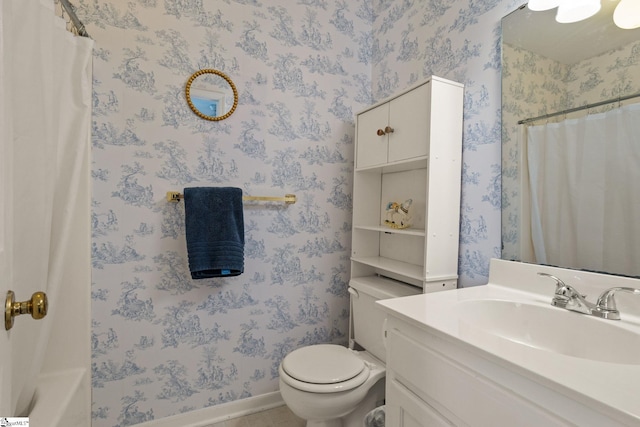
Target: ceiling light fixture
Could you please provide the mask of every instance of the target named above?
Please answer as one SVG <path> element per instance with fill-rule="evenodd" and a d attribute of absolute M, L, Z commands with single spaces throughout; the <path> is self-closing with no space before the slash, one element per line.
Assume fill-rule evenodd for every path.
<path fill-rule="evenodd" d="M 571 23 L 580 21 L 588 18 L 596 14 L 600 10 L 601 6 L 600 0 L 561 0 L 556 16 L 556 21 L 560 23 Z"/>
<path fill-rule="evenodd" d="M 613 16 L 614 23 L 619 27 L 623 29 L 632 29 L 640 27 L 640 1 L 636 0 L 620 0 L 620 3 L 616 7 Z"/>

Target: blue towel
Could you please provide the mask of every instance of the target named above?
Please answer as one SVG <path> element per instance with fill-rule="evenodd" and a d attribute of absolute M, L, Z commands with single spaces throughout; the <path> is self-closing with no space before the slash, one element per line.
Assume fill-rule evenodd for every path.
<path fill-rule="evenodd" d="M 234 187 L 193 187 L 184 189 L 186 238 L 189 267 L 193 279 L 202 279 L 216 277 L 236 276 L 242 274 L 244 269 L 244 232 L 242 190 Z"/>

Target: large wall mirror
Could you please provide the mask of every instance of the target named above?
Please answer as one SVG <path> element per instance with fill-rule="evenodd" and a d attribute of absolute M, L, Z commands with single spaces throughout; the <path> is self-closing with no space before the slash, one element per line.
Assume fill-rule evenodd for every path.
<path fill-rule="evenodd" d="M 618 1 L 603 0 L 600 12 L 587 20 L 570 24 L 560 24 L 555 21 L 556 10 L 533 12 L 523 5 L 502 19 L 502 258 L 538 263 L 531 241 L 531 198 L 529 182 L 522 176 L 529 176 L 526 142 L 532 132 L 532 125 L 558 123 L 587 115 L 595 116 L 611 110 L 639 106 L 640 98 L 624 99 L 640 93 L 640 29 L 626 30 L 617 28 L 612 20 L 613 11 Z M 627 250 L 637 266 L 635 271 L 623 271 L 614 263 L 605 263 L 597 268 L 582 265 L 580 261 L 563 264 L 547 262 L 562 267 L 603 271 L 615 274 L 640 276 L 640 246 Z M 628 233 L 633 233 L 633 223 L 640 223 L 640 217 L 627 219 Z M 523 125 L 517 122 L 541 116 L 547 117 Z M 625 197 L 617 197 L 615 204 L 625 204 Z M 579 107 L 599 103 L 604 105 L 583 109 Z M 557 116 L 552 113 L 569 110 Z M 633 190 L 640 195 L 640 186 Z"/>
<path fill-rule="evenodd" d="M 189 106 L 196 115 L 206 120 L 219 121 L 228 118 L 236 109 L 238 102 L 238 93 L 234 83 L 226 74 L 214 69 L 204 69 L 196 72 L 188 79 L 185 90 L 186 98 Z"/>

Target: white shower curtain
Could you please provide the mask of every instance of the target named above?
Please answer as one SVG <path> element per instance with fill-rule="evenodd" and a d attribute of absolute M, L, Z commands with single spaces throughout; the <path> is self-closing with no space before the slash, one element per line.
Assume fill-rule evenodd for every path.
<path fill-rule="evenodd" d="M 640 104 L 634 104 L 607 112 L 540 126 L 531 126 L 528 130 L 528 160 L 531 196 L 531 232 L 536 259 L 538 263 L 640 276 Z"/>
<path fill-rule="evenodd" d="M 74 248 L 68 239 L 70 229 L 73 225 L 79 185 L 86 189 L 90 139 L 92 84 L 91 56 L 93 43 L 91 39 L 74 36 L 66 30 L 65 22 L 54 14 L 53 0 L 2 0 L 0 11 L 0 113 L 2 153 L 14 156 L 7 179 L 12 188 L 5 193 L 13 196 L 2 201 L 12 207 L 14 240 L 10 242 L 12 254 L 13 284 L 23 288 L 15 296 L 20 300 L 28 299 L 32 292 L 44 290 L 49 298 L 49 313 L 43 321 L 37 322 L 27 319 L 18 319 L 20 332 L 11 331 L 11 344 L 16 355 L 12 361 L 14 371 L 12 414 L 23 413 L 32 398 L 35 385 L 34 379 L 41 369 L 53 317 L 58 309 L 65 309 L 60 291 L 65 269 L 72 265 Z"/>

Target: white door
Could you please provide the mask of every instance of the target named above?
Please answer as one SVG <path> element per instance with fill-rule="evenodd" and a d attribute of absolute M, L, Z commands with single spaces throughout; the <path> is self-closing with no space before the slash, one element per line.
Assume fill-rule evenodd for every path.
<path fill-rule="evenodd" d="M 49 257 L 43 258 L 43 243 L 48 242 L 47 237 L 33 244 L 34 233 L 43 229 L 42 211 L 37 209 L 24 210 L 24 204 L 15 201 L 19 186 L 13 185 L 10 172 L 15 170 L 15 165 L 11 161 L 12 143 L 3 138 L 0 153 L 0 166 L 3 172 L 0 181 L 1 194 L 0 201 L 0 281 L 0 301 L 5 302 L 8 290 L 14 291 L 16 301 L 29 300 L 35 291 L 46 291 L 46 271 L 42 268 Z M 0 331 L 0 354 L 2 385 L 0 392 L 0 416 L 20 416 L 27 409 L 35 388 L 35 380 L 39 371 L 42 358 L 35 355 L 44 345 L 40 342 L 46 318 L 36 322 L 28 314 L 14 318 L 13 327 L 8 331 L 3 327 Z"/>
<path fill-rule="evenodd" d="M 50 209 L 44 209 L 48 201 L 46 192 L 51 188 L 51 179 L 47 177 L 51 170 L 47 165 L 51 163 L 51 157 L 36 127 L 33 115 L 23 107 L 16 106 L 13 97 L 27 78 L 28 71 L 16 80 L 20 64 L 15 61 L 10 48 L 14 21 L 8 18 L 12 12 L 12 2 L 1 1 L 0 10 L 0 301 L 4 302 L 9 289 L 14 291 L 17 301 L 28 300 L 35 291 L 46 291 L 51 219 Z M 26 314 L 16 318 L 12 330 L 0 329 L 0 417 L 20 416 L 27 409 L 35 388 L 35 379 L 40 369 L 43 356 L 35 354 L 44 347 L 40 340 L 47 319 L 36 321 Z"/>
<path fill-rule="evenodd" d="M 9 267 L 11 263 L 10 252 L 6 247 L 11 238 L 11 228 L 7 224 L 11 222 L 9 204 L 5 201 L 12 195 L 9 182 L 11 163 L 6 160 L 10 154 L 9 147 L 5 142 L 9 134 L 5 117 L 5 105 L 7 97 L 5 90 L 5 68 L 4 61 L 0 63 L 0 294 L 5 295 L 12 283 L 11 271 Z M 10 345 L 9 333 L 2 331 L 0 337 L 0 416 L 11 416 L 11 365 L 12 351 Z M 0 27 L 0 62 L 3 57 L 3 28 Z M 0 19 L 0 26 L 3 25 L 4 20 Z M 4 4 L 0 8 L 0 14 L 4 8 Z"/>

